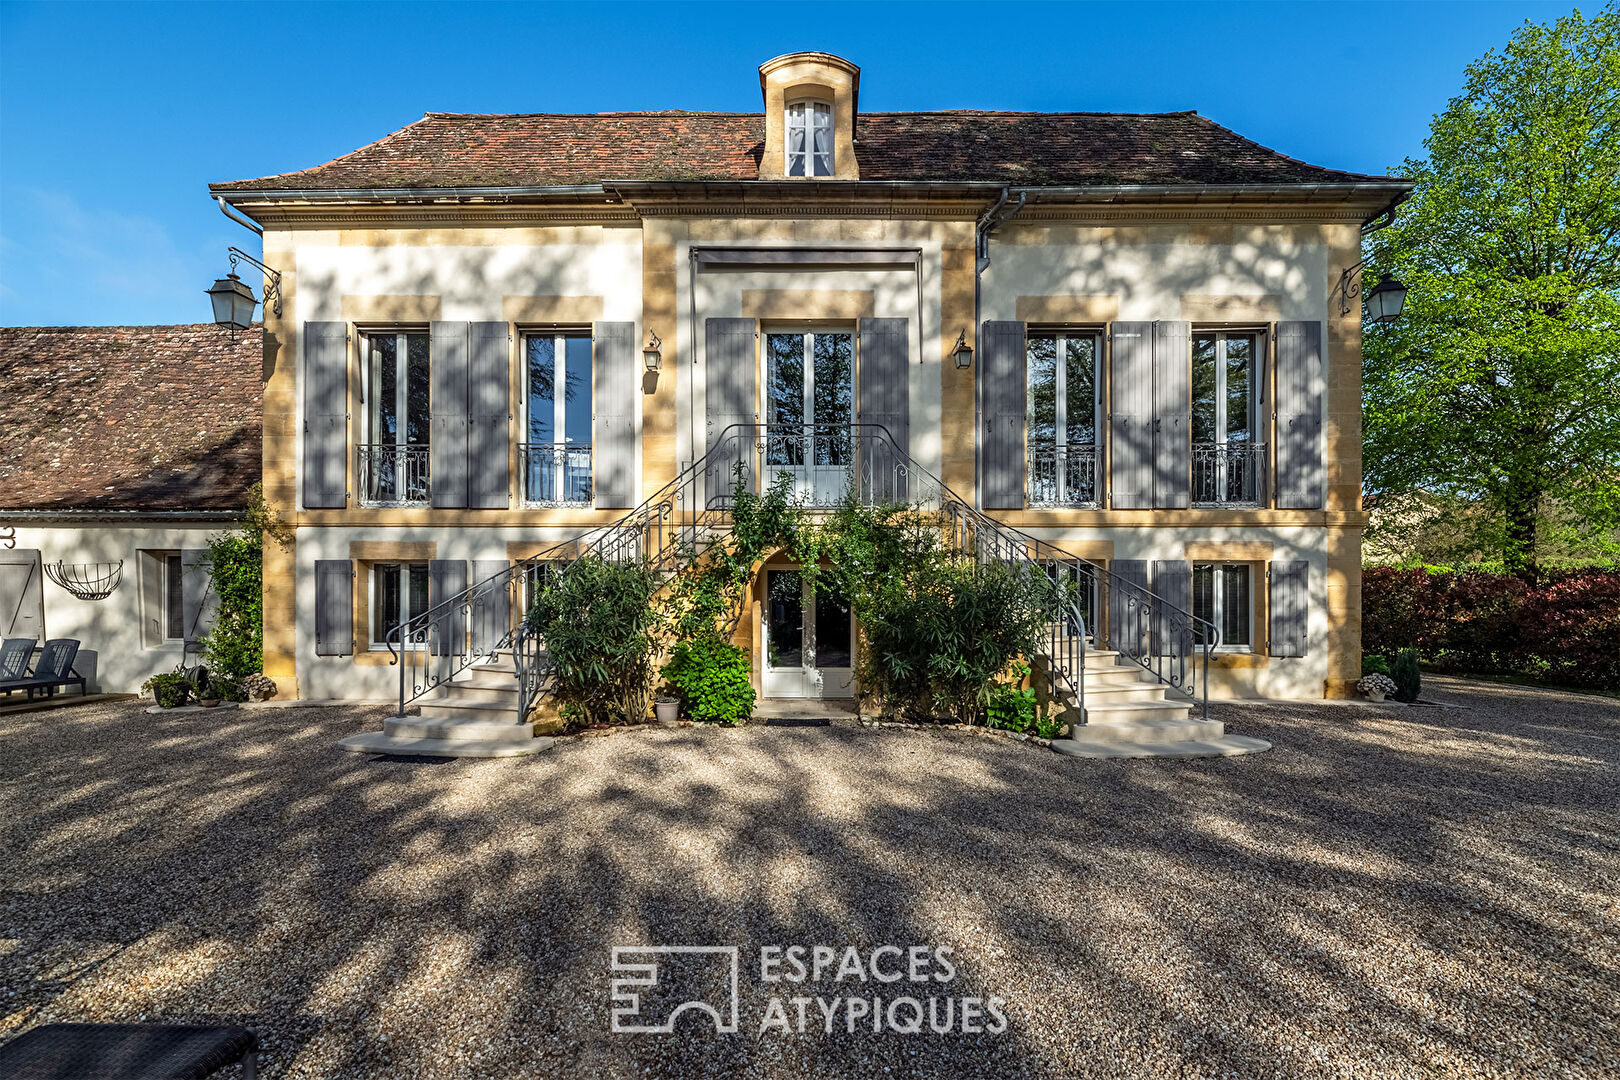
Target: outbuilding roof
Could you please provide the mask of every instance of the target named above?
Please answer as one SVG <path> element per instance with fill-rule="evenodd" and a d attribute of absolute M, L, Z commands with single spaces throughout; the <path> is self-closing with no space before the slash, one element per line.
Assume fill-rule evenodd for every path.
<path fill-rule="evenodd" d="M 585 114 L 463 114 L 435 112 L 373 143 L 318 166 L 279 175 L 212 185 L 216 192 L 481 187 L 558 187 L 624 181 L 744 181 L 757 179 L 766 136 L 764 114 L 662 111 Z M 863 113 L 857 118 L 855 147 L 862 181 L 984 182 L 1026 187 L 1063 186 L 1389 183 L 1389 178 L 1333 170 L 1296 160 L 1243 137 L 1194 112 L 1146 114 L 963 111 Z"/>
<path fill-rule="evenodd" d="M 261 410 L 262 332 L 256 325 L 234 343 L 213 324 L 144 326 L 0 328 L 0 508 L 4 510 L 127 510 L 172 511 L 241 509 L 247 505 L 249 488 L 261 478 Z"/>

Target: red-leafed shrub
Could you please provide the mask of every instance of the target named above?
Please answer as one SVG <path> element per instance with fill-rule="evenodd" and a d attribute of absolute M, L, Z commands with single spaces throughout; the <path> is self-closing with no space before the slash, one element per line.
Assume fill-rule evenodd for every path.
<path fill-rule="evenodd" d="M 1483 674 L 1519 674 L 1575 686 L 1620 690 L 1620 571 L 1595 569 L 1550 571 L 1534 590 L 1516 577 L 1500 573 L 1376 567 L 1363 570 L 1363 651 L 1391 656 L 1404 647 L 1416 648 L 1426 664 L 1437 670 Z"/>

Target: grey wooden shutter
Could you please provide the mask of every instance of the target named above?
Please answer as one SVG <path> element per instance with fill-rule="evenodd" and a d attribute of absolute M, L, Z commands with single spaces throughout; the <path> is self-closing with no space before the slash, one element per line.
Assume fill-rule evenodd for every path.
<path fill-rule="evenodd" d="M 1146 656 L 1148 629 L 1148 564 L 1146 560 L 1113 560 L 1107 568 L 1116 576 L 1108 581 L 1107 596 L 1110 647 L 1131 658 Z"/>
<path fill-rule="evenodd" d="M 476 322 L 469 325 L 468 395 L 467 440 L 468 505 L 474 508 L 497 509 L 509 507 L 510 399 L 510 353 L 508 324 L 504 322 Z"/>
<path fill-rule="evenodd" d="M 467 619 L 465 608 L 460 604 L 455 604 L 435 618 L 429 631 L 430 651 L 435 656 L 462 655 L 466 650 Z M 467 563 L 462 560 L 430 560 L 429 565 L 429 606 L 434 607 L 467 591 Z"/>
<path fill-rule="evenodd" d="M 634 322 L 600 322 L 593 325 L 592 476 L 594 506 L 598 508 L 629 508 L 636 505 L 635 476 L 637 374 L 639 357 Z"/>
<path fill-rule="evenodd" d="M 503 577 L 500 581 L 480 585 L 474 600 L 472 615 L 472 652 L 476 654 L 489 654 L 498 648 L 512 626 L 509 581 Z M 475 560 L 472 565 L 474 582 L 483 583 L 493 577 L 504 574 L 508 567 L 507 560 Z"/>
<path fill-rule="evenodd" d="M 206 603 L 212 593 L 210 576 L 205 562 L 207 554 L 206 549 L 183 549 L 181 553 L 183 636 L 184 640 L 194 640 L 206 632 L 208 620 L 204 618 Z"/>
<path fill-rule="evenodd" d="M 317 560 L 315 564 L 315 618 L 316 654 L 322 656 L 348 656 L 354 652 L 353 611 L 353 563 L 349 560 Z"/>
<path fill-rule="evenodd" d="M 346 324 L 341 322 L 305 322 L 303 332 L 303 399 L 304 421 L 303 456 L 303 495 L 306 508 L 343 508 L 347 501 L 348 403 L 347 380 L 348 357 Z"/>
<path fill-rule="evenodd" d="M 1192 577 L 1191 564 L 1187 561 L 1174 560 L 1153 562 L 1152 590 L 1157 598 L 1153 605 L 1152 652 L 1160 656 L 1187 656 L 1191 650 L 1191 625 L 1188 615 L 1192 605 Z"/>
<path fill-rule="evenodd" d="M 982 404 L 985 428 L 982 462 L 983 478 L 982 505 L 989 509 L 1024 509 L 1026 493 L 1026 427 L 1027 393 L 1025 323 L 1014 321 L 986 321 L 984 325 L 981 367 Z"/>
<path fill-rule="evenodd" d="M 909 320 L 905 318 L 868 318 L 859 321 L 859 359 L 858 418 L 862 425 L 880 425 L 892 439 L 892 445 L 874 428 L 862 428 L 860 475 L 862 494 L 870 501 L 902 503 L 908 501 L 909 491 L 907 462 L 910 446 L 909 409 Z"/>
<path fill-rule="evenodd" d="M 1308 651 L 1308 614 L 1309 610 L 1308 563 L 1302 560 L 1273 561 L 1269 566 L 1269 655 L 1279 657 L 1304 657 Z"/>
<path fill-rule="evenodd" d="M 38 549 L 0 549 L 0 637 L 32 638 L 37 641 L 45 638 L 42 557 Z"/>
<path fill-rule="evenodd" d="M 1323 466 L 1321 453 L 1322 367 L 1322 323 L 1312 321 L 1278 323 L 1276 368 L 1277 442 L 1276 454 L 1278 507 L 1307 509 L 1323 507 Z"/>
<path fill-rule="evenodd" d="M 752 486 L 751 447 L 758 433 L 750 426 L 758 423 L 756 379 L 757 372 L 756 327 L 754 319 L 712 318 L 705 320 L 705 399 L 707 452 L 713 455 L 704 468 L 705 495 L 709 506 L 727 503 L 734 483 L 734 466 L 742 463 L 746 481 Z M 751 425 L 740 429 L 733 425 Z"/>
<path fill-rule="evenodd" d="M 431 505 L 435 507 L 460 508 L 468 506 L 469 486 L 468 480 L 469 420 L 468 414 L 469 356 L 469 322 L 432 322 L 431 329 L 430 382 L 431 392 L 431 426 L 430 471 Z"/>
<path fill-rule="evenodd" d="M 1185 508 L 1190 504 L 1190 323 L 1182 321 L 1162 321 L 1153 324 L 1153 404 L 1154 408 L 1153 505 L 1158 508 Z"/>
<path fill-rule="evenodd" d="M 1110 505 L 1114 508 L 1150 508 L 1153 503 L 1154 442 L 1152 429 L 1153 411 L 1153 322 L 1120 322 L 1113 325 L 1111 341 L 1110 395 Z"/>

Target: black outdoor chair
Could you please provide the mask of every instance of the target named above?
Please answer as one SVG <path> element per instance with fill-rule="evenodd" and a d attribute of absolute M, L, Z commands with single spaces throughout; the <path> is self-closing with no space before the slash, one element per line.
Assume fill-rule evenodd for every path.
<path fill-rule="evenodd" d="M 199 1080 L 240 1061 L 244 1080 L 255 1080 L 257 1036 L 248 1028 L 128 1024 L 60 1023 L 33 1028 L 0 1048 L 0 1076 L 10 1080 Z"/>
<path fill-rule="evenodd" d="M 86 679 L 75 672 L 72 667 L 80 644 L 76 639 L 53 639 L 46 642 L 32 674 L 17 679 L 0 682 L 0 691 L 8 696 L 18 691 L 26 691 L 28 700 L 33 700 L 37 691 L 43 691 L 46 697 L 54 696 L 57 688 L 77 684 L 82 694 L 86 692 Z"/>
<path fill-rule="evenodd" d="M 28 667 L 36 642 L 35 638 L 8 638 L 0 642 L 0 683 L 25 679 L 28 674 Z"/>

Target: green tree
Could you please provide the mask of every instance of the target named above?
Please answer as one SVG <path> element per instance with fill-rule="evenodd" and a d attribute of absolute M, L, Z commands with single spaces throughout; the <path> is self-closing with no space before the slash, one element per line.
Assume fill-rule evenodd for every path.
<path fill-rule="evenodd" d="M 1433 119 L 1423 160 L 1407 160 L 1399 171 L 1415 179 L 1416 188 L 1391 227 L 1369 237 L 1368 272 L 1391 271 L 1410 288 L 1405 315 L 1392 324 L 1368 324 L 1364 341 L 1365 460 L 1368 493 L 1395 507 L 1421 493 L 1480 506 L 1483 545 L 1500 551 L 1509 568 L 1533 581 L 1551 531 L 1594 538 L 1620 524 L 1620 13 L 1612 3 L 1590 20 L 1575 12 L 1550 25 L 1523 25 L 1500 54 L 1492 51 L 1468 67 L 1464 92 Z"/>

